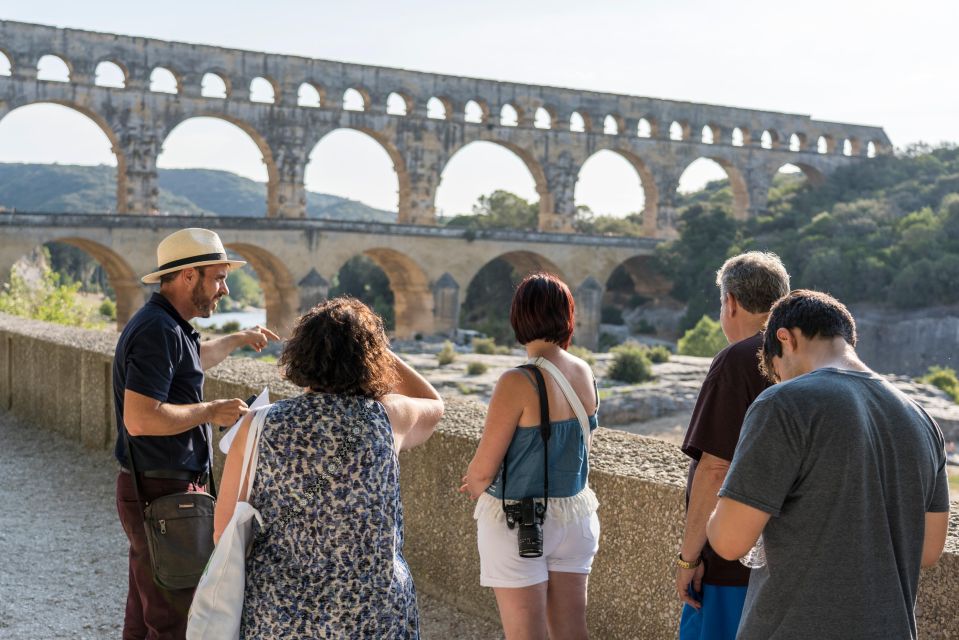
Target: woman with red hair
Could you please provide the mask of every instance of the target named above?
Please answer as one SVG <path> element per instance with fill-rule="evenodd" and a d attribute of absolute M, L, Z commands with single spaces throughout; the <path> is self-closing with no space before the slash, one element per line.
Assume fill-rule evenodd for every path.
<path fill-rule="evenodd" d="M 566 284 L 552 274 L 538 273 L 527 276 L 516 288 L 509 316 L 517 341 L 525 346 L 529 360 L 525 366 L 506 371 L 499 379 L 491 397 L 483 435 L 459 490 L 477 501 L 475 512 L 481 565 L 481 585 L 493 587 L 507 640 L 546 638 L 553 640 L 586 638 L 587 581 L 599 539 L 598 502 L 588 483 L 588 453 L 592 432 L 597 425 L 598 396 L 590 366 L 566 351 L 571 341 L 575 320 L 575 302 Z"/>

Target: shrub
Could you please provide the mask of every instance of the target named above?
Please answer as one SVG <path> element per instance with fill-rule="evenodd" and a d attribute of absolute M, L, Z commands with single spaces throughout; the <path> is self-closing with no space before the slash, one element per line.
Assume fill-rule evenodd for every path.
<path fill-rule="evenodd" d="M 928 370 L 926 375 L 920 378 L 920 381 L 934 386 L 944 391 L 952 398 L 954 402 L 959 402 L 959 379 L 957 376 L 956 371 L 951 368 L 945 368 L 937 366 L 932 366 Z"/>
<path fill-rule="evenodd" d="M 652 378 L 652 364 L 647 354 L 647 350 L 640 344 L 631 341 L 618 346 L 611 350 L 614 354 L 613 362 L 608 372 L 609 377 L 619 381 L 632 384 L 646 381 Z"/>
<path fill-rule="evenodd" d="M 678 352 L 683 355 L 710 357 L 714 356 L 728 344 L 722 330 L 720 323 L 705 315 L 678 340 Z"/>
<path fill-rule="evenodd" d="M 467 374 L 471 376 L 482 375 L 488 370 L 488 366 L 482 362 L 470 362 L 467 366 Z"/>
<path fill-rule="evenodd" d="M 457 356 L 453 343 L 450 341 L 445 341 L 441 349 L 437 355 L 438 362 L 440 366 L 444 366 L 453 362 Z"/>
<path fill-rule="evenodd" d="M 643 318 L 638 321 L 635 331 L 641 334 L 656 334 L 657 331 L 655 326 L 646 319 Z"/>
<path fill-rule="evenodd" d="M 668 347 L 664 345 L 658 345 L 648 350 L 648 356 L 652 363 L 658 364 L 668 362 L 672 354 Z"/>
<path fill-rule="evenodd" d="M 60 274 L 53 271 L 44 264 L 41 268 L 41 276 L 37 282 L 29 284 L 16 268 L 11 271 L 10 281 L 0 292 L 0 312 L 44 321 L 73 326 L 90 327 L 90 310 L 83 306 L 76 295 L 81 285 L 78 281 L 72 284 L 63 284 Z"/>
<path fill-rule="evenodd" d="M 581 359 L 591 366 L 595 364 L 595 358 L 593 353 L 587 348 L 577 345 L 569 345 L 571 346 L 566 350 L 571 354 Z"/>
<path fill-rule="evenodd" d="M 491 337 L 486 338 L 474 338 L 471 342 L 474 353 L 478 354 L 491 355 L 496 353 L 496 346 L 495 339 Z"/>
<path fill-rule="evenodd" d="M 600 335 L 598 342 L 598 351 L 602 352 L 606 352 L 610 350 L 618 344 L 619 344 L 619 339 L 613 334 L 602 332 Z"/>
<path fill-rule="evenodd" d="M 241 327 L 240 323 L 237 321 L 228 321 L 224 323 L 220 329 L 221 332 L 226 333 L 234 333 L 240 331 Z"/>
<path fill-rule="evenodd" d="M 601 323 L 606 324 L 620 325 L 623 324 L 623 314 L 621 309 L 614 306 L 608 305 L 601 308 Z"/>
<path fill-rule="evenodd" d="M 111 320 L 116 320 L 116 305 L 114 301 L 109 298 L 105 298 L 98 309 L 99 314 Z"/>

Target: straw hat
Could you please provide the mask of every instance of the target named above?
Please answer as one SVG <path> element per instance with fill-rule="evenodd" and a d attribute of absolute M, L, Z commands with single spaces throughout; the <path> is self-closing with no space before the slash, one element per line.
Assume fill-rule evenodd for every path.
<path fill-rule="evenodd" d="M 220 238 L 215 232 L 200 228 L 188 228 L 173 233 L 162 240 L 157 249 L 157 270 L 143 277 L 142 282 L 146 284 L 157 284 L 163 275 L 190 267 L 219 264 L 226 264 L 233 268 L 245 265 L 246 261 L 232 260 L 228 258 Z"/>

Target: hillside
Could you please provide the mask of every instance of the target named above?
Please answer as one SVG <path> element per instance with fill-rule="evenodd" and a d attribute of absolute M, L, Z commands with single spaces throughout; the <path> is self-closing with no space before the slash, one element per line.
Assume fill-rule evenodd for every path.
<path fill-rule="evenodd" d="M 0 163 L 0 207 L 28 211 L 93 213 L 114 211 L 116 199 L 116 171 L 115 167 Z M 211 215 L 264 216 L 266 211 L 266 185 L 223 171 L 203 169 L 159 169 L 159 211 L 177 215 L 207 216 Z M 326 194 L 307 192 L 307 214 L 309 218 L 321 219 L 396 222 L 396 213 L 373 208 L 357 201 Z"/>

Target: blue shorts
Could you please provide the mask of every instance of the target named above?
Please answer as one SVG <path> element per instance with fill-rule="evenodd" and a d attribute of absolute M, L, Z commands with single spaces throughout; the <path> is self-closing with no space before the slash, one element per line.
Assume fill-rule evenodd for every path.
<path fill-rule="evenodd" d="M 702 584 L 702 594 L 694 593 L 690 587 L 690 591 L 703 605 L 698 610 L 687 604 L 683 606 L 679 635 L 679 640 L 735 640 L 741 618 L 747 587 L 709 585 Z"/>

